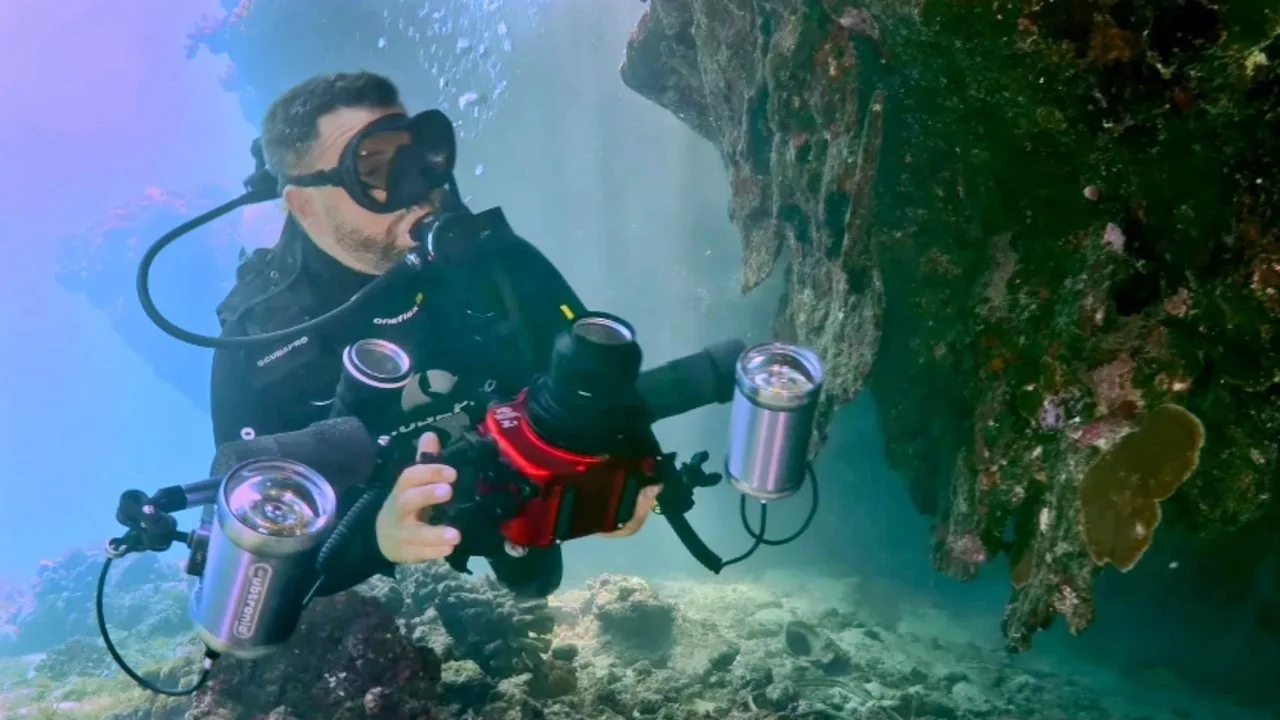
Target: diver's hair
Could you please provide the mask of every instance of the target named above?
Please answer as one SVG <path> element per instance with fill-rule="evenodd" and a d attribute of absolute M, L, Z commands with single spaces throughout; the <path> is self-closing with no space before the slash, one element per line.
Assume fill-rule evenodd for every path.
<path fill-rule="evenodd" d="M 262 148 L 267 167 L 278 176 L 298 175 L 308 171 L 307 165 L 318 137 L 318 124 L 321 117 L 341 108 L 364 108 L 383 110 L 398 108 L 401 104 L 399 90 L 388 78 L 368 72 L 321 75 L 308 80 L 283 93 L 269 108 L 263 121 Z"/>

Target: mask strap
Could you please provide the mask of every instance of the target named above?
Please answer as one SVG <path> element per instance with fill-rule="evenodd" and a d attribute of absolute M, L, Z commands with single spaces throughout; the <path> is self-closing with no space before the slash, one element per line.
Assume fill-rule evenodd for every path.
<path fill-rule="evenodd" d="M 279 198 L 283 191 L 284 179 L 276 177 L 267 167 L 260 137 L 255 139 L 251 143 L 251 153 L 255 162 L 255 168 L 252 174 L 242 182 L 247 194 L 254 197 L 253 202 L 261 202 Z"/>

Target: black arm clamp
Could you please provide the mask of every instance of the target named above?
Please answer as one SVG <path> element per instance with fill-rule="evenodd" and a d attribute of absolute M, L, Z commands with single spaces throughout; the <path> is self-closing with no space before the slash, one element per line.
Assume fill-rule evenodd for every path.
<path fill-rule="evenodd" d="M 186 543 L 189 534 L 177 530 L 177 522 L 167 510 L 176 498 L 169 497 L 169 487 L 152 497 L 139 490 L 128 490 L 121 494 L 115 518 L 128 530 L 123 536 L 107 541 L 106 550 L 109 557 L 117 559 L 131 553 L 147 551 L 160 552 L 168 550 L 175 542 Z"/>

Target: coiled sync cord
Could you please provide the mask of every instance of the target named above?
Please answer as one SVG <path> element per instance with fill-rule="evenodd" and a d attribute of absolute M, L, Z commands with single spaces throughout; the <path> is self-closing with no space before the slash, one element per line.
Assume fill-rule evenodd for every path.
<path fill-rule="evenodd" d="M 332 554 L 346 542 L 352 531 L 356 521 L 362 518 L 373 508 L 378 507 L 374 502 L 384 500 L 387 493 L 385 489 L 380 487 L 366 488 L 351 509 L 335 527 L 330 536 L 321 547 L 316 560 L 316 566 L 319 572 L 319 577 L 305 597 L 301 606 L 305 609 L 313 600 L 326 579 L 324 571 Z"/>
<path fill-rule="evenodd" d="M 194 684 L 187 688 L 172 689 L 159 686 L 143 677 L 130 667 L 118 651 L 110 637 L 104 613 L 104 595 L 107 576 L 114 558 L 108 556 L 100 572 L 96 587 L 95 608 L 96 619 L 101 638 L 110 656 L 121 670 L 131 679 L 145 689 L 157 694 L 172 697 L 182 697 L 192 695 L 204 686 L 209 678 L 213 663 L 218 657 L 218 653 L 206 648 L 201 664 L 201 670 Z"/>
<path fill-rule="evenodd" d="M 742 562 L 753 555 L 762 546 L 776 547 L 786 545 L 796 540 L 808 530 L 816 515 L 819 505 L 819 495 L 817 478 L 812 463 L 807 463 L 804 479 L 809 486 L 812 498 L 810 509 L 800 527 L 791 534 L 781 539 L 770 539 L 765 537 L 768 514 L 768 503 L 760 500 L 759 529 L 753 529 L 749 520 L 747 510 L 749 497 L 744 494 L 740 496 L 739 515 L 743 528 L 754 541 L 749 549 L 742 554 L 723 563 L 725 567 Z"/>

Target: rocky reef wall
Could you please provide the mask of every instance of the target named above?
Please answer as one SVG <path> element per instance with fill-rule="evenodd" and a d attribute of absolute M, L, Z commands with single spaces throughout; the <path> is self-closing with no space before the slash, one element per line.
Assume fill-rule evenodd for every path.
<path fill-rule="evenodd" d="M 954 577 L 970 578 L 999 555 L 1009 558 L 1014 587 L 1004 623 L 1010 649 L 1022 649 L 1058 615 L 1077 633 L 1094 620 L 1093 579 L 1106 563 L 1126 570 L 1138 563 L 1157 529 L 1198 536 L 1196 571 L 1219 587 L 1247 592 L 1257 569 L 1277 548 L 1276 518 L 1280 281 L 1276 190 L 1280 27 L 1275 5 L 1261 0 L 1022 2 L 791 0 L 652 0 L 628 47 L 621 77 L 630 88 L 668 109 L 720 149 L 732 179 L 731 213 L 742 234 L 747 291 L 786 259 L 787 291 L 774 331 L 818 348 L 833 367 L 823 416 L 865 386 L 875 392 L 891 464 L 906 478 L 917 507 L 936 519 L 934 564 Z"/>

